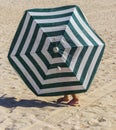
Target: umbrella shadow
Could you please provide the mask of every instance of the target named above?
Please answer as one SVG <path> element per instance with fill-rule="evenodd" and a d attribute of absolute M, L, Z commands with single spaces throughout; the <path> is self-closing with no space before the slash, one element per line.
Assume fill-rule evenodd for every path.
<path fill-rule="evenodd" d="M 55 103 L 47 102 L 39 100 L 32 100 L 24 99 L 17 101 L 15 97 L 6 97 L 2 96 L 1 98 L 0 96 L 0 106 L 2 106 L 8 108 L 23 107 L 36 107 L 41 108 L 50 106 L 53 107 L 63 107 L 63 105 Z"/>

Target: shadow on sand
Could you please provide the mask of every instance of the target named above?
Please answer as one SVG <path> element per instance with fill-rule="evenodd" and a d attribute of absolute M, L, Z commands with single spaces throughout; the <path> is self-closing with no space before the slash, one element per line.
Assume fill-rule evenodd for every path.
<path fill-rule="evenodd" d="M 7 108 L 22 107 L 39 107 L 39 108 L 51 106 L 52 107 L 63 107 L 63 105 L 59 104 L 52 102 L 54 103 L 48 102 L 47 102 L 39 100 L 31 100 L 25 99 L 18 101 L 17 100 L 15 97 L 5 97 L 4 95 L 0 97 L 0 106 L 6 107 Z"/>

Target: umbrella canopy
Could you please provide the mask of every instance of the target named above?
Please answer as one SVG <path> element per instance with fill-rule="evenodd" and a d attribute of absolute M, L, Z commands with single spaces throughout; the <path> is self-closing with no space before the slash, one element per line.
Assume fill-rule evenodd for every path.
<path fill-rule="evenodd" d="M 32 9 L 25 11 L 25 13 L 16 32 L 9 51 L 8 58 L 10 62 L 14 68 L 19 74 L 23 80 L 32 91 L 37 95 L 57 95 L 78 93 L 87 91 L 93 78 L 95 74 L 103 54 L 104 48 L 104 43 L 98 36 L 91 28 L 88 23 L 85 17 L 79 7 L 74 5 L 70 5 L 72 6 L 67 6 L 48 9 Z"/>

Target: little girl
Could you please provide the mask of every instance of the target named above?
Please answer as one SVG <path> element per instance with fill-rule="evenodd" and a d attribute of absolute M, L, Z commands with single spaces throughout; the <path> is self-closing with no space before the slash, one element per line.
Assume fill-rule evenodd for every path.
<path fill-rule="evenodd" d="M 60 103 L 65 101 L 65 102 L 68 102 L 67 105 L 70 105 L 70 106 L 76 106 L 79 103 L 79 100 L 78 97 L 76 96 L 76 94 L 72 94 L 71 96 L 72 96 L 73 99 L 71 101 L 69 101 L 69 95 L 64 95 L 64 97 L 62 97 L 57 100 L 57 103 Z M 69 102 L 68 102 L 69 101 Z"/>

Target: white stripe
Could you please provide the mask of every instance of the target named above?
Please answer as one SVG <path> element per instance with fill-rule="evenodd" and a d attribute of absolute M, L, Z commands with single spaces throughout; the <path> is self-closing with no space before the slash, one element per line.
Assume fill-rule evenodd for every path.
<path fill-rule="evenodd" d="M 44 45 L 41 51 L 43 55 L 47 58 L 47 61 L 48 59 L 50 64 L 58 63 L 62 63 L 64 61 L 60 58 L 55 58 L 53 59 L 49 53 L 47 52 L 49 51 L 47 51 L 50 44 L 50 41 L 54 41 L 51 39 L 55 39 L 56 43 L 58 41 L 60 41 L 61 37 L 62 36 L 57 36 L 53 37 L 47 37 L 45 41 Z"/>
<path fill-rule="evenodd" d="M 80 81 L 81 76 L 86 64 L 88 61 L 90 55 L 93 48 L 92 46 L 88 48 L 83 58 L 78 70 L 77 75 L 77 76 Z"/>
<path fill-rule="evenodd" d="M 70 20 L 70 21 L 72 25 L 82 38 L 85 42 L 87 44 L 90 46 L 93 46 L 93 44 L 86 36 L 75 22 L 72 17 Z"/>
<path fill-rule="evenodd" d="M 40 28 L 35 41 L 33 46 L 31 52 L 35 52 L 39 45 L 43 34 L 43 28 Z M 50 38 L 49 36 L 50 43 L 51 42 L 53 42 L 60 41 L 61 37 L 62 36 L 58 37 L 60 36 L 54 36 L 56 37 L 52 37 Z M 52 31 L 52 30 L 51 29 L 51 31 Z"/>
<path fill-rule="evenodd" d="M 98 45 L 103 45 L 102 41 L 96 36 L 86 24 L 83 20 L 75 8 L 74 10 L 75 16 L 76 16 L 80 23 L 90 36 L 95 40 Z"/>
<path fill-rule="evenodd" d="M 49 62 L 50 64 L 52 60 L 52 58 L 51 56 L 47 51 L 50 44 L 50 39 L 47 37 L 45 41 L 42 49 L 41 52 L 46 58 Z"/>
<path fill-rule="evenodd" d="M 86 90 L 86 88 L 87 86 L 91 77 L 93 70 L 96 64 L 98 59 L 103 47 L 101 46 L 99 46 L 96 52 L 90 65 L 87 73 L 85 78 L 84 83 L 83 85 Z"/>
<path fill-rule="evenodd" d="M 12 57 L 12 59 L 17 65 L 20 69 L 20 70 L 25 76 L 30 83 L 38 94 L 38 95 L 41 94 L 55 92 L 72 91 L 70 90 L 83 90 L 84 89 L 83 86 L 79 85 L 77 86 L 63 87 L 64 86 L 55 88 L 42 89 L 39 89 L 38 85 L 37 85 L 31 77 L 29 73 L 28 74 L 28 70 L 27 72 L 26 70 L 23 66 L 18 60 L 16 57 Z"/>
<path fill-rule="evenodd" d="M 33 20 L 32 25 L 29 32 L 26 40 L 20 54 L 25 54 L 25 53 L 27 49 L 30 44 L 30 42 L 32 38 L 34 32 L 35 30 L 36 24 Z"/>
<path fill-rule="evenodd" d="M 100 49 L 97 50 L 92 62 L 89 68 L 88 72 L 86 76 L 86 78 L 83 85 L 74 86 L 66 87 L 61 87 L 46 89 L 42 89 L 39 94 L 50 93 L 57 92 L 70 91 L 85 90 L 90 79 L 92 73 L 95 65 L 98 59 L 99 56 L 98 53 L 99 55 L 102 49 L 102 47 L 97 47 Z"/>
<path fill-rule="evenodd" d="M 49 56 L 49 53 L 47 51 L 50 44 L 50 42 L 51 40 L 49 42 L 49 38 L 50 39 L 55 39 L 56 43 L 58 39 L 59 42 L 61 38 L 61 36 L 57 36 L 55 37 L 47 37 L 47 38 L 42 49 L 42 54 L 46 57 L 48 58 L 46 59 L 49 59 L 50 64 L 61 63 L 65 63 L 69 54 L 71 48 L 67 49 L 65 49 L 63 53 L 62 56 L 63 57 L 57 58 L 52 58 L 50 54 Z M 63 47 L 65 48 L 65 46 Z M 67 44 L 67 46 L 68 46 L 68 45 Z"/>
<path fill-rule="evenodd" d="M 32 53 L 31 55 L 34 59 L 39 65 L 45 74 L 47 75 L 61 73 L 70 72 L 72 71 L 68 68 L 66 68 L 62 67 L 60 72 L 58 69 L 59 68 L 49 69 L 49 71 L 43 62 L 36 53 Z"/>
<path fill-rule="evenodd" d="M 63 47 L 66 48 L 70 48 L 71 50 L 71 47 L 69 43 L 68 43 L 64 37 L 63 35 L 60 41 L 61 42 Z"/>
<path fill-rule="evenodd" d="M 43 83 L 43 79 L 36 68 L 33 64 L 28 58 L 26 55 L 21 55 L 22 58 L 33 72 L 37 78 L 41 83 L 42 85 Z"/>
<path fill-rule="evenodd" d="M 34 20 L 38 23 L 43 23 L 41 24 L 48 23 L 57 23 L 67 21 L 69 20 L 71 16 L 67 16 L 69 17 L 57 18 L 53 19 L 55 18 L 52 19 L 45 19 L 37 20 L 38 19 Z"/>
<path fill-rule="evenodd" d="M 22 29 L 19 35 L 15 45 L 12 52 L 11 51 L 11 56 L 14 56 L 16 53 L 19 47 L 21 42 L 26 30 L 30 17 L 31 16 L 27 13 L 24 23 L 22 27 Z"/>
<path fill-rule="evenodd" d="M 49 69 L 49 70 L 46 75 L 56 74 L 59 73 L 72 72 L 69 68 L 61 67 L 61 70 L 57 69 L 59 68 Z"/>
<path fill-rule="evenodd" d="M 45 74 L 46 74 L 48 70 L 46 66 L 42 60 L 41 61 L 41 57 L 40 59 L 39 56 L 35 53 L 31 53 L 31 55 L 41 68 Z"/>
<path fill-rule="evenodd" d="M 61 58 L 63 57 L 60 57 L 56 58 L 52 58 L 52 62 L 51 60 L 50 64 L 61 63 L 65 63 L 65 61 Z"/>
<path fill-rule="evenodd" d="M 23 26 L 16 43 L 12 52 L 11 52 L 11 55 L 15 55 L 19 47 L 22 40 L 22 39 L 25 33 L 30 18 L 30 14 L 29 13 L 27 13 Z M 65 21 L 70 19 L 70 17 L 64 17 L 64 18 L 52 19 L 52 20 L 50 20 L 50 21 L 48 19 L 45 19 L 46 23 L 49 23 L 49 22 L 55 22 L 56 21 L 56 22 Z M 40 24 L 42 22 L 43 23 L 44 21 L 40 21 Z M 39 21 L 37 20 L 37 23 L 39 23 Z M 32 52 L 35 47 L 32 49 Z M 35 19 L 34 21 L 36 21 Z M 54 20 L 56 20 L 54 21 Z M 40 12 L 41 13 L 41 12 Z M 49 21 L 49 22 L 48 22 Z"/>
<path fill-rule="evenodd" d="M 74 8 L 75 7 L 72 8 L 58 11 L 51 11 L 37 12 L 29 12 L 30 15 L 35 16 L 48 16 L 57 15 L 64 14 L 68 13 L 73 12 Z M 52 9 L 51 8 L 51 10 L 52 10 Z"/>
<path fill-rule="evenodd" d="M 33 46 L 31 50 L 31 53 L 35 53 L 39 45 L 41 38 L 43 34 L 43 31 L 40 29 L 42 28 L 40 28 L 37 35 L 36 39 Z"/>
<path fill-rule="evenodd" d="M 55 88 L 41 89 L 39 93 L 37 94 L 42 94 L 53 93 L 58 92 L 71 91 L 84 90 L 85 90 L 83 86 L 81 85 L 77 85 L 79 86 L 71 86 L 63 87 L 65 86 Z"/>
<path fill-rule="evenodd" d="M 44 27 L 40 28 L 44 31 L 42 32 L 54 32 L 55 33 L 57 31 L 64 31 L 66 29 L 66 25 L 60 25 L 62 26 L 49 27 Z"/>
<path fill-rule="evenodd" d="M 43 85 L 48 84 L 56 83 L 69 82 L 69 83 L 74 81 L 78 81 L 76 77 L 59 77 L 61 78 L 56 78 L 48 79 L 43 82 Z"/>
<path fill-rule="evenodd" d="M 65 63 L 69 55 L 69 53 L 71 49 L 69 48 L 70 49 L 65 49 L 62 55 L 62 59 L 64 62 Z"/>
<path fill-rule="evenodd" d="M 61 40 L 62 41 L 60 41 L 62 45 L 65 49 L 62 55 L 62 59 L 63 59 L 65 63 L 69 55 L 70 49 L 71 51 L 71 46 L 70 45 L 63 36 Z"/>
<path fill-rule="evenodd" d="M 12 59 L 16 64 L 20 70 L 25 76 L 28 81 L 33 87 L 38 94 L 40 91 L 39 87 L 32 78 L 28 72 L 17 58 L 13 56 L 12 58 L 11 56 Z"/>
<path fill-rule="evenodd" d="M 73 33 L 69 27 L 67 26 L 66 30 L 65 30 L 68 35 L 75 44 L 76 45 L 78 46 L 76 47 L 83 46 L 81 43 Z"/>
<path fill-rule="evenodd" d="M 45 53 L 46 50 L 46 53 L 50 42 L 50 41 L 53 42 L 61 41 L 59 40 L 63 37 L 60 35 L 59 36 L 49 37 L 46 39 L 47 43 L 45 41 L 44 47 L 41 49 L 44 49 L 43 53 Z M 43 62 L 35 53 L 31 52 L 32 57 L 34 58 L 37 63 L 38 63 L 45 74 L 46 74 L 47 70 L 48 72 L 48 74 L 50 70 L 51 72 L 51 69 L 48 70 L 46 66 Z M 52 64 L 55 63 L 59 63 L 64 62 L 60 57 L 60 62 L 58 58 L 57 57 L 54 61 L 49 54 L 48 52 L 47 55 L 49 58 L 46 58 L 50 60 L 48 61 Z M 68 48 L 69 47 L 68 43 L 66 43 L 65 46 L 67 44 Z M 57 73 L 59 73 L 58 69 L 57 71 Z M 52 74 L 54 73 L 50 73 L 51 74 Z M 37 37 L 36 39 L 38 39 Z M 66 72 L 65 70 L 64 72 Z M 54 72 L 55 74 L 56 72 Z M 39 42 L 38 43 L 39 45 Z"/>
<path fill-rule="evenodd" d="M 79 46 L 76 51 L 72 57 L 71 64 L 70 62 L 70 67 L 69 67 L 72 71 L 73 73 L 73 70 L 79 55 L 83 47 L 81 46 Z M 66 48 L 67 56 L 65 54 L 65 56 L 64 60 L 65 58 L 65 62 L 67 58 L 71 49 L 70 45 L 69 47 L 70 44 L 66 41 L 64 37 L 61 39 L 61 41 L 63 46 Z M 68 52 L 67 50 L 68 47 Z M 67 26 L 67 28 L 68 28 L 68 27 Z M 63 42 L 62 43 L 62 41 L 63 41 Z M 80 48 L 81 48 L 81 49 L 80 50 Z"/>
<path fill-rule="evenodd" d="M 73 73 L 75 65 L 81 52 L 83 48 L 84 47 L 78 47 L 73 56 L 72 60 L 70 64 L 70 67 L 69 67 L 72 71 Z"/>
<path fill-rule="evenodd" d="M 68 48 L 65 49 L 62 55 L 62 59 L 61 57 L 59 58 L 52 58 L 50 54 L 49 56 L 49 53 L 47 51 L 50 44 L 50 41 L 54 41 L 51 39 L 55 39 L 56 43 L 58 41 L 60 41 L 61 37 L 62 36 L 57 36 L 53 37 L 47 37 L 43 47 L 42 50 L 42 54 L 46 57 L 48 58 L 46 59 L 49 59 L 50 64 L 61 63 L 62 63 L 66 62 L 68 55 L 70 51 L 71 47 L 67 49 Z M 69 47 L 68 43 L 66 43 L 68 47 Z M 65 48 L 64 44 L 62 44 L 64 47 Z M 50 39 L 52 40 L 49 40 Z"/>
<path fill-rule="evenodd" d="M 29 60 L 27 56 L 23 55 L 21 55 L 21 56 L 26 63 L 27 65 L 28 63 L 28 65 L 33 72 L 37 78 L 41 83 L 42 85 L 47 84 L 57 83 L 71 81 L 77 81 L 76 77 L 68 77 L 56 78 L 44 80 L 41 76 L 37 69 L 35 67 L 30 60 Z"/>

